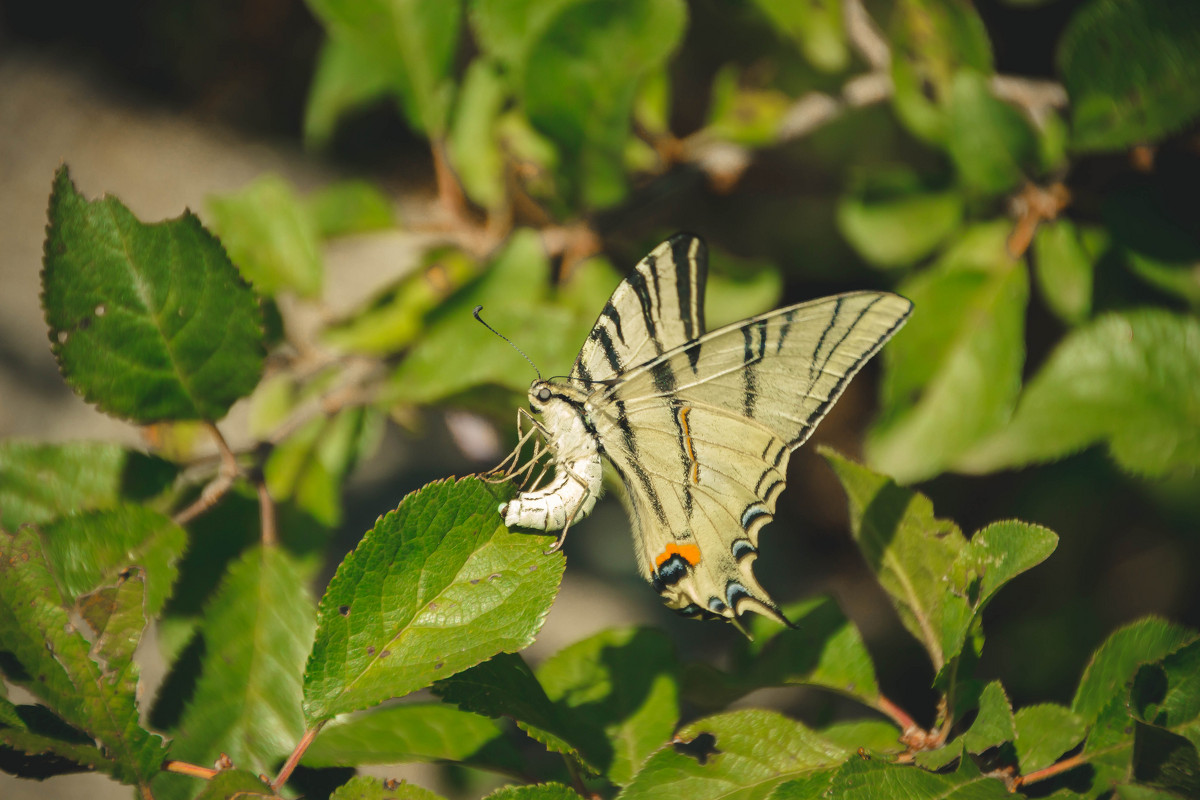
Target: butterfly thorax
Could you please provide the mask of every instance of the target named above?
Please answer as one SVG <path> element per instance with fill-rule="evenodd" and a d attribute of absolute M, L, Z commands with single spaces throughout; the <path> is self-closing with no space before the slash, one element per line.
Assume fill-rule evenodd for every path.
<path fill-rule="evenodd" d="M 554 478 L 544 486 L 521 494 L 500 508 L 506 524 L 541 530 L 558 530 L 590 513 L 600 495 L 602 469 L 597 440 L 584 411 L 587 394 L 567 385 L 538 380 L 531 385 L 529 396 L 531 410 L 540 416 L 547 444 L 553 454 L 555 465 Z"/>

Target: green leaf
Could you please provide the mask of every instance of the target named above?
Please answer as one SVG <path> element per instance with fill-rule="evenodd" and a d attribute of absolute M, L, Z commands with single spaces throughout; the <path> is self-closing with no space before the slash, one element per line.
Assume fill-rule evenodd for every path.
<path fill-rule="evenodd" d="M 142 502 L 151 500 L 170 487 L 177 473 L 175 466 L 166 461 L 109 443 L 75 442 L 53 444 L 15 440 L 0 441 L 0 526 L 13 529 L 24 523 L 42 523 L 74 511 L 113 507 L 123 501 Z"/>
<path fill-rule="evenodd" d="M 330 800 L 443 800 L 442 796 L 424 788 L 401 781 L 385 780 L 370 776 L 360 775 L 353 778 L 341 786 L 330 795 Z"/>
<path fill-rule="evenodd" d="M 161 738 L 140 727 L 136 698 L 138 671 L 131 657 L 145 623 L 142 609 L 143 587 L 140 573 L 135 572 L 116 587 L 90 597 L 79 611 L 86 622 L 98 628 L 90 645 L 72 623 L 65 602 L 56 585 L 37 533 L 28 527 L 13 535 L 0 531 L 0 640 L 5 650 L 14 656 L 29 678 L 23 681 L 7 676 L 41 698 L 69 725 L 94 737 L 105 759 L 95 765 L 123 782 L 145 787 L 158 770 L 166 752 Z"/>
<path fill-rule="evenodd" d="M 1013 796 L 999 779 L 982 775 L 971 759 L 963 758 L 954 773 L 934 773 L 914 766 L 897 764 L 878 760 L 853 759 L 846 762 L 833 777 L 827 796 L 847 800 L 874 800 L 878 798 L 895 798 L 941 800 L 1010 800 Z M 785 794 L 781 792 L 776 796 L 777 800 L 797 800 L 801 797 L 817 795 Z"/>
<path fill-rule="evenodd" d="M 372 184 L 361 180 L 343 180 L 326 186 L 306 198 L 306 212 L 315 227 L 318 237 L 325 238 L 390 229 L 396 226 L 395 212 L 390 198 Z"/>
<path fill-rule="evenodd" d="M 44 552 L 68 601 L 114 583 L 129 566 L 137 565 L 144 571 L 146 587 L 146 615 L 153 618 L 157 616 L 169 596 L 178 574 L 177 564 L 187 544 L 187 534 L 169 518 L 145 506 L 120 505 L 110 509 L 71 514 L 44 525 L 41 530 Z"/>
<path fill-rule="evenodd" d="M 511 346 L 481 327 L 471 316 L 474 306 L 484 304 L 483 318 L 523 348 L 546 374 L 566 374 L 595 321 L 596 315 L 620 279 L 610 266 L 597 258 L 578 266 L 572 279 L 553 298 L 550 293 L 550 266 L 539 236 L 529 229 L 517 230 L 480 280 L 442 305 L 431 324 L 393 374 L 385 397 L 390 403 L 430 403 L 489 382 L 524 394 L 533 376 L 529 364 Z"/>
<path fill-rule="evenodd" d="M 439 681 L 434 686 L 434 693 L 465 710 L 493 717 L 509 716 L 532 738 L 553 751 L 571 756 L 590 771 L 599 774 L 602 759 L 611 757 L 611 747 L 593 731 L 584 726 L 576 726 L 560 705 L 550 700 L 544 689 L 523 659 L 517 654 L 500 654 L 454 677 Z M 599 749 L 599 753 L 586 752 L 585 748 Z"/>
<path fill-rule="evenodd" d="M 635 0 L 617 5 L 599 2 L 569 4 L 547 24 L 540 37 L 529 47 L 518 93 L 532 125 L 556 143 L 564 155 L 564 167 L 571 197 L 586 207 L 599 208 L 619 203 L 625 192 L 623 154 L 630 129 L 638 82 L 665 62 L 681 38 L 686 21 L 686 7 L 681 0 Z"/>
<path fill-rule="evenodd" d="M 375 102 L 387 94 L 390 84 L 385 66 L 369 52 L 361 48 L 352 40 L 345 40 L 331 35 L 321 46 L 305 110 L 303 136 L 306 146 L 313 149 L 326 148 L 333 138 L 339 119 L 349 112 Z"/>
<path fill-rule="evenodd" d="M 890 28 L 892 60 L 893 105 L 902 123 L 915 135 L 931 143 L 940 144 L 946 140 L 948 127 L 947 106 L 951 101 L 953 81 L 957 72 L 964 67 L 986 74 L 992 71 L 992 55 L 986 27 L 968 0 L 903 0 L 895 5 Z"/>
<path fill-rule="evenodd" d="M 502 209 L 508 200 L 505 178 L 505 156 L 496 129 L 500 116 L 509 97 L 509 88 L 497 66 L 483 59 L 476 59 L 469 66 L 463 81 L 459 99 L 448 137 L 448 154 L 456 175 L 468 196 L 482 207 L 492 210 Z"/>
<path fill-rule="evenodd" d="M 1010 520 L 990 524 L 973 535 L 967 548 L 965 560 L 974 577 L 979 581 L 973 605 L 980 610 L 1001 587 L 1020 574 L 1039 564 L 1051 555 L 1057 546 L 1058 538 L 1052 531 L 1043 527 L 1015 520 Z"/>
<path fill-rule="evenodd" d="M 220 420 L 235 400 L 250 393 L 258 381 L 263 366 L 262 317 L 255 298 L 227 258 L 220 244 L 190 212 L 175 220 L 150 225 L 139 222 L 115 197 L 88 203 L 75 188 L 64 165 L 56 174 L 50 206 L 44 262 L 42 299 L 54 353 L 62 373 L 75 391 L 107 413 L 140 423 L 187 419 Z"/>
<path fill-rule="evenodd" d="M 323 278 L 323 268 L 317 229 L 300 199 L 287 181 L 278 175 L 269 174 L 260 177 L 238 192 L 208 197 L 207 204 L 216 230 L 235 264 L 260 293 L 270 296 L 288 289 L 308 298 L 320 294 Z"/>
<path fill-rule="evenodd" d="M 936 670 L 940 670 L 953 653 L 946 653 L 943 644 L 943 632 L 949 620 L 966 618 L 970 614 L 965 592 L 948 591 L 947 579 L 962 573 L 956 567 L 969 545 L 954 522 L 934 518 L 932 503 L 924 495 L 898 486 L 890 480 L 844 458 L 828 448 L 822 448 L 820 452 L 832 466 L 848 496 L 852 534 L 869 567 L 889 596 L 905 627 L 927 649 Z"/>
<path fill-rule="evenodd" d="M 976 447 L 961 460 L 960 467 L 970 472 L 985 472 L 1060 458 L 1103 440 L 1120 466 L 1131 472 L 1156 476 L 1200 465 L 1200 407 L 1194 401 L 1200 381 L 1200 320 L 1156 309 L 1107 314 L 1069 333 L 1026 387 L 1009 425 Z"/>
<path fill-rule="evenodd" d="M 522 767 L 520 756 L 503 735 L 501 727 L 494 721 L 483 716 L 436 703 L 413 703 L 373 709 L 326 725 L 305 753 L 301 764 L 312 767 L 347 766 L 434 761 L 458 762 L 468 766 L 519 775 Z"/>
<path fill-rule="evenodd" d="M 505 786 L 486 796 L 484 800 L 581 800 L 581 796 L 568 786 L 558 783 L 545 783 L 536 785 L 518 786 Z"/>
<path fill-rule="evenodd" d="M 872 707 L 879 703 L 879 690 L 872 661 L 858 630 L 845 616 L 832 598 L 818 597 L 784 607 L 784 615 L 794 623 L 795 628 L 783 628 L 766 620 L 752 619 L 750 630 L 755 639 L 748 652 L 727 674 L 700 662 L 688 665 L 686 695 L 691 702 L 705 709 L 722 707 L 750 692 L 763 687 L 790 685 L 820 686 L 858 699 Z"/>
<path fill-rule="evenodd" d="M 781 783 L 827 770 L 845 761 L 851 753 L 800 724 L 773 712 L 757 710 L 742 710 L 705 718 L 687 726 L 678 733 L 677 740 L 688 744 L 666 747 L 653 754 L 629 786 L 618 796 L 623 800 L 638 800 L 642 798 L 685 797 L 694 800 L 736 797 L 742 800 L 765 798 Z"/>
<path fill-rule="evenodd" d="M 199 631 L 205 641 L 201 676 L 179 724 L 171 757 L 193 763 L 209 764 L 225 752 L 237 766 L 259 772 L 270 772 L 294 747 L 306 730 L 301 709 L 303 666 L 313 636 L 315 612 L 304 578 L 293 557 L 279 547 L 253 547 L 232 564 L 204 612 Z M 189 797 L 196 787 L 194 780 L 166 773 L 154 783 L 156 797 Z"/>
<path fill-rule="evenodd" d="M 203 783 L 200 791 L 192 796 L 196 800 L 252 800 L 256 798 L 268 798 L 273 799 L 279 797 L 268 784 L 255 774 L 247 770 L 232 769 L 221 771 L 212 779 Z"/>
<path fill-rule="evenodd" d="M 421 787 L 403 781 L 385 780 L 369 776 L 361 775 L 353 778 L 329 795 L 330 800 L 443 800 L 442 796 Z"/>
<path fill-rule="evenodd" d="M 445 131 L 453 89 L 450 78 L 461 30 L 462 3 L 458 2 L 427 3 L 420 0 L 308 0 L 308 5 L 326 28 L 331 38 L 359 51 L 360 64 L 374 63 L 400 101 L 401 106 L 410 125 L 434 139 L 440 139 Z"/>
<path fill-rule="evenodd" d="M 1125 685 L 1134 675 L 1140 665 L 1160 660 L 1196 639 L 1197 633 L 1191 629 L 1154 618 L 1145 618 L 1124 627 L 1115 632 L 1097 649 L 1084 672 L 1072 703 L 1071 710 L 1089 724 L 1095 722 L 1102 711 L 1116 697 L 1123 694 Z"/>
<path fill-rule="evenodd" d="M 1079 324 L 1090 315 L 1092 304 L 1092 291 L 1096 262 L 1108 246 L 1109 237 L 1103 228 L 1088 226 L 1077 226 L 1069 220 L 1062 219 L 1039 225 L 1033 241 L 1033 256 L 1038 286 L 1049 308 L 1061 319 L 1070 324 Z"/>
<path fill-rule="evenodd" d="M 1134 756 L 1132 768 L 1133 777 L 1139 783 L 1162 789 L 1183 798 L 1192 798 L 1200 796 L 1200 756 L 1195 745 L 1185 737 L 1156 726 L 1137 723 L 1135 731 Z"/>
<path fill-rule="evenodd" d="M 786 93 L 771 87 L 759 87 L 750 82 L 751 69 L 741 69 L 737 64 L 726 64 L 719 69 L 713 79 L 708 117 L 703 135 L 751 148 L 771 146 L 779 140 L 780 124 L 793 101 Z"/>
<path fill-rule="evenodd" d="M 872 265 L 884 268 L 910 266 L 932 253 L 961 223 L 964 213 L 964 198 L 954 189 L 933 189 L 923 186 L 915 174 L 908 171 L 890 171 L 866 175 L 838 202 L 837 219 L 840 232 L 857 252 Z"/>
<path fill-rule="evenodd" d="M 1193 57 L 1200 47 L 1200 7 L 1188 2 L 1147 3 L 1136 0 L 1093 0 L 1072 16 L 1058 46 L 1057 63 L 1071 101 L 1072 147 L 1084 151 L 1120 150 L 1135 144 L 1152 142 L 1179 130 L 1200 113 L 1200 63 Z"/>
<path fill-rule="evenodd" d="M 991 95 L 986 76 L 973 70 L 963 69 L 956 73 L 952 82 L 947 131 L 947 148 L 961 179 L 968 189 L 987 195 L 1003 194 L 1012 190 L 1025 180 L 1027 171 L 1038 158 L 1038 141 L 1029 123 L 1019 110 Z"/>
<path fill-rule="evenodd" d="M 518 84 L 526 65 L 529 48 L 542 37 L 548 25 L 567 7 L 578 4 L 585 0 L 473 0 L 469 8 L 471 28 L 483 52 L 493 57 L 516 75 Z"/>
<path fill-rule="evenodd" d="M 1149 714 L 1145 708 L 1138 709 L 1146 721 L 1172 728 L 1188 727 L 1186 732 L 1195 743 L 1200 737 L 1200 729 L 1195 724 L 1200 717 L 1200 643 L 1195 640 L 1165 657 L 1160 664 L 1167 683 L 1167 690 L 1156 703 L 1155 713 Z"/>
<path fill-rule="evenodd" d="M 527 646 L 539 630 L 556 593 L 565 564 L 561 554 L 544 555 L 545 538 L 507 532 L 495 510 L 501 498 L 478 479 L 435 482 L 406 497 L 396 510 L 385 515 L 340 565 L 321 602 L 318 617 L 318 631 L 305 676 L 305 715 L 309 725 L 340 713 L 356 710 L 420 689 L 502 652 L 512 652 Z"/>
<path fill-rule="evenodd" d="M 884 350 L 886 366 L 882 390 L 885 412 L 868 437 L 866 451 L 870 465 L 906 483 L 930 478 L 951 467 L 958 468 L 964 452 L 1007 423 L 1020 390 L 1024 351 L 1024 320 L 1029 278 L 1021 263 L 1010 258 L 1005 250 L 1009 224 L 998 222 L 970 229 L 929 269 L 918 274 L 901 286 L 899 292 L 913 301 L 916 311 L 905 327 Z"/>
<path fill-rule="evenodd" d="M 965 732 L 950 743 L 936 750 L 919 752 L 915 758 L 916 763 L 924 769 L 938 770 L 959 758 L 965 753 L 978 754 L 1013 740 L 1015 736 L 1014 715 L 1008 698 L 1001 684 L 996 680 L 985 686 L 979 697 L 977 713 L 970 727 Z"/>
<path fill-rule="evenodd" d="M 846 68 L 849 56 L 842 16 L 841 3 L 827 3 L 820 0 L 755 0 L 755 3 L 779 33 L 795 40 L 808 60 L 815 66 L 827 72 L 837 72 Z"/>
<path fill-rule="evenodd" d="M 297 507 L 307 512 L 320 523 L 331 528 L 340 524 L 342 515 L 341 491 L 344 479 L 359 459 L 367 457 L 379 436 L 383 418 L 375 409 L 364 407 L 344 409 L 331 417 L 316 418 L 301 426 L 273 449 L 264 467 L 264 476 L 272 497 L 277 501 L 293 500 Z"/>
<path fill-rule="evenodd" d="M 899 754 L 904 748 L 900 741 L 901 732 L 892 722 L 873 719 L 837 723 L 818 731 L 822 737 L 850 751 L 858 752 L 860 748 L 870 753 L 889 755 Z"/>
<path fill-rule="evenodd" d="M 424 252 L 417 270 L 401 279 L 398 284 L 374 300 L 368 308 L 356 312 L 342 323 L 327 330 L 323 338 L 330 345 L 348 351 L 372 354 L 391 354 L 402 350 L 417 340 L 425 340 L 423 335 L 431 312 L 479 274 L 482 266 L 463 251 L 449 247 L 436 247 Z"/>
<path fill-rule="evenodd" d="M 43 705 L 15 705 L 6 698 L 5 684 L 0 680 L 0 742 L 18 752 L 29 755 L 53 754 L 72 761 L 84 768 L 89 764 L 95 764 L 102 761 L 104 757 L 88 736 L 69 726 Z"/>
<path fill-rule="evenodd" d="M 603 631 L 565 648 L 544 662 L 537 670 L 537 676 L 549 699 L 559 707 L 562 716 L 579 734 L 572 739 L 589 738 L 584 750 L 593 755 L 592 760 L 615 785 L 626 785 L 649 756 L 671 738 L 679 715 L 677 663 L 670 643 L 660 632 L 641 628 L 623 628 Z"/>
<path fill-rule="evenodd" d="M 1055 704 L 1041 704 L 1022 708 L 1015 714 L 1016 734 L 1015 743 L 1021 774 L 1027 774 L 1048 767 L 1064 754 L 1079 744 L 1087 733 L 1087 725 L 1081 717 L 1063 706 Z"/>
<path fill-rule="evenodd" d="M 778 267 L 768 261 L 738 257 L 714 248 L 709 250 L 710 269 L 707 286 L 706 318 L 709 330 L 742 320 L 778 307 L 783 294 L 783 279 Z M 591 302 L 591 297 L 602 295 L 607 287 L 607 277 L 602 270 L 592 269 L 590 274 L 599 284 L 595 290 L 582 293 L 582 302 Z M 580 313 L 597 314 L 596 307 L 582 307 Z"/>

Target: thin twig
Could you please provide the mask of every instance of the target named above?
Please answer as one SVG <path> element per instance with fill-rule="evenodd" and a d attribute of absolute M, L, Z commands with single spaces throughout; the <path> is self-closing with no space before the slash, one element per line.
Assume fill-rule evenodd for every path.
<path fill-rule="evenodd" d="M 304 734 L 274 780 L 270 783 L 272 790 L 278 792 L 288 780 L 300 761 L 307 749 L 313 742 L 325 723 L 321 722 L 308 730 Z"/>
<path fill-rule="evenodd" d="M 265 478 L 257 481 L 257 490 L 260 512 L 261 543 L 265 547 L 274 546 L 277 542 L 275 505 L 266 485 Z"/>
<path fill-rule="evenodd" d="M 868 13 L 860 0 L 843 0 L 843 14 L 848 40 L 870 66 L 876 70 L 890 70 L 890 49 L 885 38 Z"/>
<path fill-rule="evenodd" d="M 205 780 L 210 780 L 220 773 L 218 770 L 176 760 L 167 760 L 162 765 L 164 770 Z"/>
<path fill-rule="evenodd" d="M 901 729 L 903 734 L 915 730 L 920 730 L 920 728 L 914 720 L 902 709 L 885 696 L 880 694 L 877 709 L 893 720 Z"/>
<path fill-rule="evenodd" d="M 231 449 L 219 429 L 214 423 L 206 422 L 206 426 L 213 438 L 220 456 L 220 465 L 217 476 L 203 489 L 199 498 L 190 505 L 174 515 L 174 521 L 180 525 L 184 525 L 216 504 L 232 486 L 239 472 L 236 454 Z"/>
<path fill-rule="evenodd" d="M 1078 754 L 1047 767 L 1018 777 L 1014 780 L 1012 790 L 1015 791 L 1022 786 L 1044 780 L 1086 764 L 1086 760 L 1083 754 Z"/>

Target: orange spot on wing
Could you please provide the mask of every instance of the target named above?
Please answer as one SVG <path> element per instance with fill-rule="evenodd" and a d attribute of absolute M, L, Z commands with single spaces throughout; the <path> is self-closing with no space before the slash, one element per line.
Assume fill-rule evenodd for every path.
<path fill-rule="evenodd" d="M 665 550 L 656 557 L 655 562 L 656 568 L 661 567 L 663 563 L 676 554 L 682 557 L 690 566 L 696 566 L 700 561 L 701 556 L 699 547 L 694 544 L 689 544 L 679 545 L 672 543 L 666 546 Z"/>

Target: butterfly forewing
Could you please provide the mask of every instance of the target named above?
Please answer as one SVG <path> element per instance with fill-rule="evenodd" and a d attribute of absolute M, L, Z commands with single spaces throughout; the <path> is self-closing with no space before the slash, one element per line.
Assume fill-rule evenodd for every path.
<path fill-rule="evenodd" d="M 639 262 L 630 276 L 621 283 L 601 312 L 572 369 L 571 378 L 586 385 L 616 379 L 627 370 L 674 349 L 700 336 L 705 332 L 704 315 L 704 296 L 707 267 L 706 249 L 701 239 L 685 234 L 678 234 L 662 244 Z"/>

